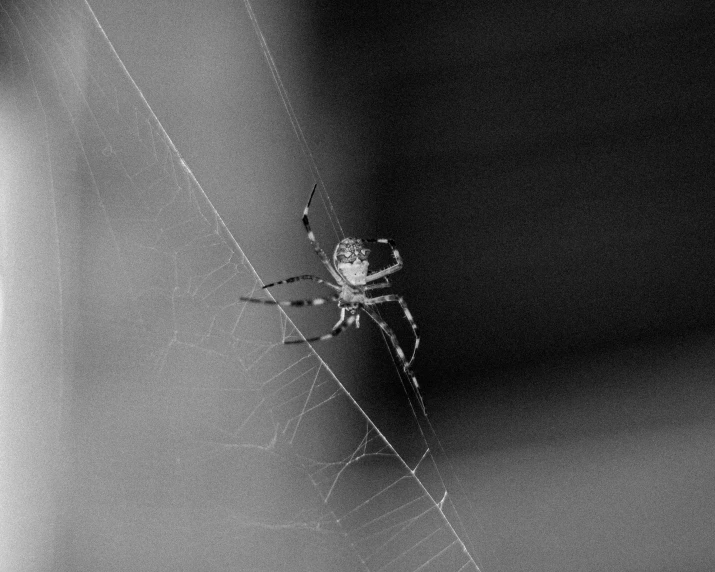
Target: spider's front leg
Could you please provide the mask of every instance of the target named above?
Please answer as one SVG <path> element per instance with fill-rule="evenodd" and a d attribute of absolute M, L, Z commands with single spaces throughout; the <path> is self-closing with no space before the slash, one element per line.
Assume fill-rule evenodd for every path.
<path fill-rule="evenodd" d="M 272 283 L 264 285 L 261 289 L 266 289 L 283 284 L 287 284 L 303 280 L 311 280 L 329 287 L 339 292 L 341 288 L 316 276 L 312 275 L 301 275 L 298 276 L 282 280 Z"/>
<path fill-rule="evenodd" d="M 403 262 L 398 250 L 397 250 L 395 241 L 393 239 L 381 238 L 373 238 L 369 239 L 362 239 L 363 242 L 368 243 L 375 243 L 386 244 L 391 248 L 393 257 L 396 263 L 382 270 L 369 274 L 366 278 L 366 282 L 370 282 L 387 276 L 401 270 L 403 266 Z"/>
<path fill-rule="evenodd" d="M 338 273 L 333 267 L 324 251 L 319 245 L 310 225 L 308 216 L 311 203 L 317 187 L 316 183 L 313 188 L 303 213 L 302 222 L 306 230 L 308 239 L 317 255 L 323 264 L 338 283 L 342 283 L 342 279 Z"/>
<path fill-rule="evenodd" d="M 374 284 L 367 284 L 364 288 L 365 291 L 373 290 L 382 288 L 386 288 L 392 286 L 389 280 L 386 276 L 384 282 L 382 282 Z"/>
<path fill-rule="evenodd" d="M 316 306 L 337 302 L 339 298 L 338 294 L 328 297 L 321 297 L 309 299 L 295 300 L 273 300 L 240 296 L 239 299 L 243 301 L 268 305 L 276 305 L 284 307 L 293 307 Z"/>

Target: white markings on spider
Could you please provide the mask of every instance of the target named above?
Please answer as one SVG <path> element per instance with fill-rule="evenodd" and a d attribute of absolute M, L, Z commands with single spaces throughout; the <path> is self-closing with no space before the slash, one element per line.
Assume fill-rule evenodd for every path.
<path fill-rule="evenodd" d="M 413 387 L 423 413 L 425 408 L 418 383 L 411 369 L 420 340 L 417 326 L 403 298 L 395 293 L 371 298 L 367 293 L 371 290 L 390 287 L 389 275 L 399 271 L 403 266 L 403 261 L 392 239 L 380 238 L 363 239 L 357 238 L 344 238 L 335 247 L 332 263 L 318 243 L 309 223 L 309 209 L 317 186 L 315 184 L 303 213 L 302 221 L 307 233 L 307 237 L 318 257 L 334 279 L 336 284 L 331 283 L 316 276 L 307 274 L 286 279 L 263 286 L 264 289 L 303 280 L 312 280 L 338 292 L 332 296 L 301 300 L 278 301 L 240 296 L 241 300 L 257 303 L 285 306 L 315 306 L 337 301 L 340 312 L 340 318 L 329 333 L 303 339 L 286 339 L 283 343 L 292 344 L 327 340 L 336 336 L 353 324 L 357 329 L 360 325 L 360 311 L 365 312 L 382 330 L 388 338 L 399 360 L 404 371 Z M 408 361 L 393 331 L 372 306 L 388 302 L 395 302 L 399 304 L 404 315 L 411 327 L 415 340 L 411 356 Z M 368 243 L 385 244 L 391 248 L 394 264 L 373 273 L 368 272 L 370 250 L 364 246 Z"/>

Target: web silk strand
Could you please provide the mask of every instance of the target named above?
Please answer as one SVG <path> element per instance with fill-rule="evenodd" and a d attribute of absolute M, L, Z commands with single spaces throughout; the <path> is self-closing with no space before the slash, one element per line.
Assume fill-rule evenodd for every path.
<path fill-rule="evenodd" d="M 321 176 L 314 158 L 292 105 L 279 73 L 273 57 L 253 10 L 250 0 L 244 0 L 247 11 L 273 79 L 289 118 L 294 132 L 299 142 L 302 151 L 312 175 L 317 183 L 320 190 L 320 194 L 335 234 L 341 239 L 345 237 L 345 235 Z"/>
<path fill-rule="evenodd" d="M 345 235 L 302 129 L 293 108 L 270 50 L 256 18 L 250 0 L 244 0 L 247 11 L 273 79 L 311 172 L 321 191 L 320 195 L 331 223 L 336 234 L 343 239 Z M 421 435 L 427 448 L 426 452 L 432 455 L 438 454 L 443 458 L 452 477 L 454 485 L 470 510 L 474 511 L 454 468 L 428 416 L 419 414 L 408 394 L 407 398 L 418 426 Z M 438 500 L 432 497 L 416 474 L 416 468 L 413 472 L 420 486 L 440 509 L 446 525 L 460 542 L 469 558 L 469 562 L 480 572 L 480 568 L 475 560 L 476 549 L 458 509 L 454 508 L 454 515 L 463 533 L 459 535 L 440 507 L 445 499 Z M 384 341 L 396 372 L 403 382 L 403 388 L 406 394 L 412 390 L 409 379 L 405 385 L 402 371 L 398 365 L 385 333 L 380 329 Z M 440 469 L 435 465 L 437 476 L 448 498 L 452 496 Z M 369 421 L 367 414 L 351 396 L 353 403 Z M 375 429 L 390 447 L 392 447 L 376 426 Z M 400 455 L 395 451 L 401 462 L 407 465 Z M 380 315 L 379 308 L 374 309 Z M 465 564 L 464 569 L 468 568 L 469 564 Z M 327 368 L 327 363 L 322 365 Z"/>

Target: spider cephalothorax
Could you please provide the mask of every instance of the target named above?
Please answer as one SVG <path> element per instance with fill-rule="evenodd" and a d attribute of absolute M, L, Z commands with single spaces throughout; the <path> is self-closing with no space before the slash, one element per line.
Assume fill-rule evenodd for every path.
<path fill-rule="evenodd" d="M 365 247 L 362 239 L 349 237 L 341 240 L 335 248 L 333 259 L 336 265 L 340 263 L 349 262 L 353 262 L 357 260 L 363 261 L 367 261 L 370 251 L 370 250 Z"/>
<path fill-rule="evenodd" d="M 382 330 L 387 336 L 411 383 L 423 412 L 424 406 L 417 381 L 411 369 L 411 364 L 414 359 L 420 340 L 417 327 L 403 298 L 395 293 L 370 298 L 369 291 L 391 286 L 387 276 L 400 270 L 403 265 L 401 257 L 392 239 L 376 238 L 367 239 L 353 238 L 345 238 L 340 241 L 334 250 L 332 263 L 319 245 L 309 224 L 308 215 L 311 202 L 316 190 L 317 184 L 313 189 L 303 213 L 302 221 L 307 233 L 308 239 L 323 264 L 335 280 L 335 284 L 312 275 L 302 275 L 265 285 L 264 289 L 301 280 L 312 280 L 333 289 L 336 293 L 328 297 L 289 301 L 279 301 L 240 296 L 240 299 L 252 302 L 285 306 L 313 306 L 335 301 L 340 309 L 340 318 L 329 334 L 301 339 L 284 339 L 285 344 L 301 343 L 326 340 L 336 336 L 350 326 L 359 327 L 360 310 L 366 313 Z M 372 306 L 388 302 L 395 302 L 399 304 L 413 331 L 415 341 L 411 357 L 407 359 L 393 331 Z M 365 248 L 365 243 L 378 243 L 390 246 L 395 263 L 386 268 L 368 274 L 370 249 Z"/>

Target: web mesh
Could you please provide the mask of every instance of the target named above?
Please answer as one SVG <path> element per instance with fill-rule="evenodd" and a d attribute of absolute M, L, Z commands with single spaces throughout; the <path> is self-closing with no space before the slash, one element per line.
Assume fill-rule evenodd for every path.
<path fill-rule="evenodd" d="M 238 297 L 253 295 L 260 283 L 252 267 L 136 87 L 87 5 L 77 0 L 55 1 L 4 2 L 0 39 L 7 57 L 3 81 L 12 116 L 30 128 L 39 176 L 56 224 L 47 234 L 57 242 L 58 303 L 62 306 L 65 361 L 64 427 L 69 491 L 61 504 L 56 553 L 58 568 L 105 570 L 149 569 L 314 570 L 477 570 L 447 482 L 439 469 L 441 449 L 426 421 L 415 420 L 415 442 L 397 452 L 309 345 L 285 347 L 281 342 L 289 335 L 300 335 L 282 310 L 243 303 Z"/>

